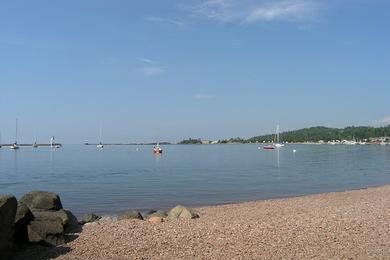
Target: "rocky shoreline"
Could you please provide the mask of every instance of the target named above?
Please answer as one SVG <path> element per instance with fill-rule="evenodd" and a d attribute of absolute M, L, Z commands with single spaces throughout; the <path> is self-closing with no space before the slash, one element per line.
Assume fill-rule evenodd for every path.
<path fill-rule="evenodd" d="M 162 222 L 166 219 L 190 219 L 199 218 L 199 215 L 190 209 L 183 206 L 179 205 L 167 212 L 160 210 L 150 210 L 146 212 L 133 211 L 129 211 L 117 216 L 106 216 L 102 217 L 92 213 L 85 214 L 80 221 L 74 216 L 72 212 L 63 208 L 59 195 L 52 192 L 35 190 L 23 195 L 18 202 L 15 197 L 11 195 L 0 196 L 0 260 L 8 259 L 22 250 L 36 246 L 55 247 L 61 246 L 73 240 L 82 230 L 84 225 L 99 225 L 107 221 L 136 220 L 146 220 L 153 223 Z"/>
<path fill-rule="evenodd" d="M 128 212 L 117 217 L 99 217 L 90 213 L 79 224 L 83 232 L 67 233 L 66 244 L 48 247 L 45 241 L 23 246 L 17 245 L 15 255 L 10 259 L 182 259 L 313 259 L 390 259 L 390 186 L 373 188 L 342 192 L 338 192 L 283 199 L 267 200 L 197 208 L 193 210 L 178 206 L 168 212 Z M 6 205 L 14 206 L 15 200 L 8 198 L 8 203 L 2 203 L 0 209 Z M 62 210 L 57 208 L 53 211 Z M 48 241 L 53 241 L 51 237 Z"/>

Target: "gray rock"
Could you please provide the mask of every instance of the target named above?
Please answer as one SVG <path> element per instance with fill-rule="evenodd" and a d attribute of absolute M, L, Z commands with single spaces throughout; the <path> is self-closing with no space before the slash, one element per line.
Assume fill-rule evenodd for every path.
<path fill-rule="evenodd" d="M 129 219 L 136 219 L 143 220 L 143 218 L 140 212 L 136 211 L 129 211 L 131 212 L 127 212 L 119 216 L 118 215 L 118 220 Z"/>
<path fill-rule="evenodd" d="M 60 245 L 65 243 L 65 239 L 63 226 L 62 221 L 59 217 L 54 220 L 50 221 L 41 221 L 35 220 L 30 222 L 28 226 L 28 234 L 29 242 L 34 243 L 39 243 L 45 245 L 51 246 L 55 246 Z"/>
<path fill-rule="evenodd" d="M 40 221 L 44 221 L 42 222 L 49 221 L 53 221 L 57 219 L 57 218 L 61 219 L 62 225 L 67 225 L 69 221 L 69 219 L 68 215 L 64 209 L 59 209 L 61 210 L 53 211 L 38 211 L 32 210 L 35 220 Z"/>
<path fill-rule="evenodd" d="M 149 215 L 148 218 L 152 217 L 156 217 L 165 218 L 168 216 L 166 212 L 161 210 L 159 210 Z"/>
<path fill-rule="evenodd" d="M 60 197 L 56 194 L 51 192 L 41 191 L 31 191 L 23 196 L 20 200 L 20 203 L 22 203 L 26 205 L 31 211 L 46 210 L 58 210 L 62 209 L 62 205 L 60 199 Z"/>
<path fill-rule="evenodd" d="M 14 224 L 17 207 L 17 201 L 15 197 L 10 195 L 0 196 L 0 255 L 3 255 L 5 259 L 12 249 L 14 242 Z"/>
<path fill-rule="evenodd" d="M 29 208 L 25 205 L 21 203 L 19 203 L 17 207 L 16 215 L 15 220 L 15 241 L 19 243 L 24 243 L 28 242 L 28 238 L 27 227 L 30 221 L 34 220 L 34 217 L 32 213 Z"/>
<path fill-rule="evenodd" d="M 98 216 L 93 213 L 90 213 L 86 214 L 82 217 L 81 224 L 91 223 L 96 221 L 100 219 L 101 217 Z"/>
<path fill-rule="evenodd" d="M 73 214 L 71 211 L 67 210 L 65 210 L 66 213 L 68 217 L 68 222 L 64 229 L 65 234 L 72 233 L 77 233 L 81 232 L 82 228 L 82 226 L 81 224 Z"/>
<path fill-rule="evenodd" d="M 151 209 L 149 210 L 144 210 L 140 212 L 143 218 L 144 219 L 145 219 L 152 214 L 158 211 Z"/>
<path fill-rule="evenodd" d="M 177 205 L 176 207 L 170 210 L 168 214 L 168 218 L 175 219 L 190 219 L 199 218 L 199 215 L 191 210 L 181 205 Z"/>

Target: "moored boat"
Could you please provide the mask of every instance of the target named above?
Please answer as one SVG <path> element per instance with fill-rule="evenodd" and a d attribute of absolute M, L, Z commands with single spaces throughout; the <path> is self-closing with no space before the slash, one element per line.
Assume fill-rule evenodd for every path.
<path fill-rule="evenodd" d="M 162 154 L 163 150 L 162 149 L 159 145 L 159 143 L 157 143 L 157 145 L 153 147 L 153 153 L 156 154 Z"/>

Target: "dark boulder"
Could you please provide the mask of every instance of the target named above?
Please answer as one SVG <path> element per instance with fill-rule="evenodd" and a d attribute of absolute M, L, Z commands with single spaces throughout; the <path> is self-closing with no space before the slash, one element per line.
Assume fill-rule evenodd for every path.
<path fill-rule="evenodd" d="M 127 212 L 119 216 L 118 215 L 118 220 L 129 219 L 136 219 L 143 220 L 143 218 L 140 212 L 136 211 L 129 211 L 131 212 Z"/>
<path fill-rule="evenodd" d="M 60 245 L 65 243 L 64 228 L 63 229 L 62 219 L 58 217 L 59 218 L 49 221 L 41 221 L 37 220 L 31 221 L 28 227 L 28 238 L 31 243 L 38 243 L 49 246 L 55 246 Z"/>
<path fill-rule="evenodd" d="M 72 212 L 68 210 L 65 210 L 66 213 L 68 217 L 68 221 L 67 225 L 66 225 L 64 230 L 65 234 L 72 233 L 77 233 L 81 232 L 82 228 L 82 226 L 75 216 L 74 216 Z"/>
<path fill-rule="evenodd" d="M 199 215 L 191 210 L 191 209 L 185 207 L 181 205 L 179 205 L 174 208 L 170 210 L 168 214 L 168 218 L 175 219 L 190 219 L 199 218 Z"/>
<path fill-rule="evenodd" d="M 28 242 L 28 238 L 27 227 L 30 221 L 34 220 L 34 217 L 32 213 L 29 208 L 25 205 L 21 203 L 19 203 L 17 207 L 16 215 L 15 220 L 15 241 L 19 243 L 24 243 Z"/>
<path fill-rule="evenodd" d="M 14 226 L 15 218 L 17 207 L 17 201 L 15 197 L 10 195 L 0 196 L 0 258 L 6 258 L 12 249 L 14 242 Z"/>
<path fill-rule="evenodd" d="M 81 224 L 91 223 L 99 220 L 100 219 L 102 218 L 93 213 L 88 213 L 86 214 L 82 217 Z"/>
<path fill-rule="evenodd" d="M 60 199 L 60 197 L 56 194 L 51 192 L 41 191 L 31 191 L 23 196 L 20 200 L 21 201 L 19 202 L 24 204 L 33 211 L 44 210 L 58 210 L 62 209 L 62 205 Z"/>
<path fill-rule="evenodd" d="M 67 225 L 69 221 L 69 219 L 68 215 L 64 209 L 59 209 L 61 210 L 52 211 L 46 210 L 48 211 L 40 211 L 32 210 L 35 220 L 40 221 L 46 222 L 47 221 L 53 221 L 60 217 L 63 226 Z"/>
<path fill-rule="evenodd" d="M 144 210 L 140 212 L 143 218 L 144 219 L 145 219 L 152 214 L 158 211 L 151 209 L 148 210 Z"/>

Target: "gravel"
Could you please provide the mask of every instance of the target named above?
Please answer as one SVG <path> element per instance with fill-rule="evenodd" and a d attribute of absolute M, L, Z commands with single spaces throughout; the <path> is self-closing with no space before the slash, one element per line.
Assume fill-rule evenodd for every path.
<path fill-rule="evenodd" d="M 105 221 L 94 225 L 86 225 L 76 239 L 62 247 L 47 249 L 32 247 L 22 250 L 14 259 L 45 259 L 49 258 L 68 259 L 271 259 L 305 259 L 309 258 L 324 259 L 370 259 L 390 259 L 390 185 L 376 188 L 283 199 L 268 200 L 199 208 L 194 210 L 201 218 L 188 220 L 175 220 L 167 219 L 160 223 L 138 220 Z"/>

